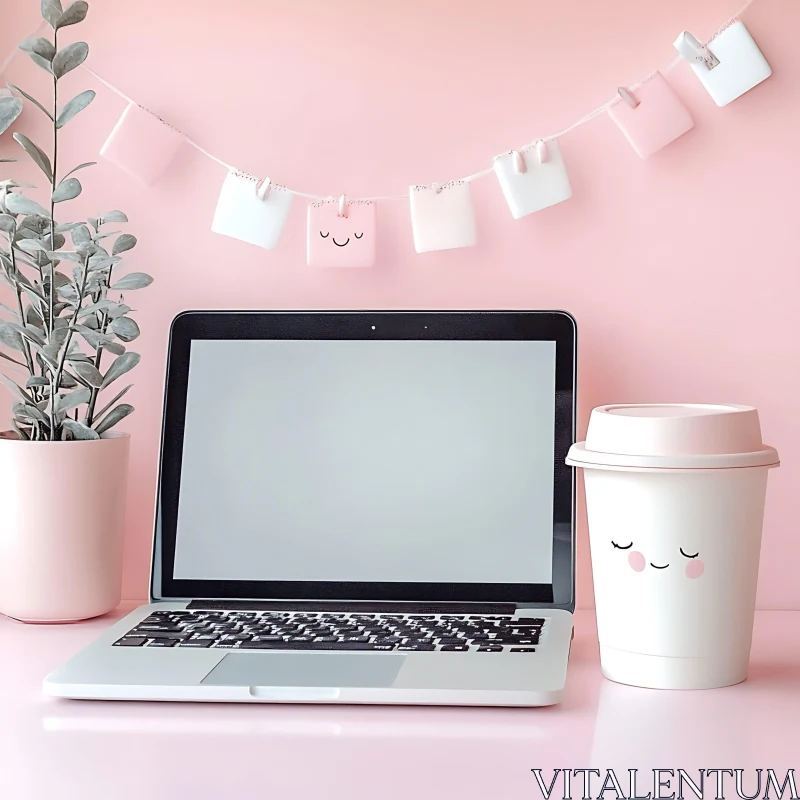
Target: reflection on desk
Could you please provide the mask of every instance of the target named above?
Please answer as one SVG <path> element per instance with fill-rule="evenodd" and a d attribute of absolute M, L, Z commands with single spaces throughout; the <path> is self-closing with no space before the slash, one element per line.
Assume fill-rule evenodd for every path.
<path fill-rule="evenodd" d="M 27 800 L 152 799 L 285 796 L 295 799 L 452 798 L 542 798 L 530 770 L 538 766 L 549 783 L 554 768 L 610 768 L 627 777 L 627 769 L 772 768 L 785 771 L 797 757 L 795 725 L 800 716 L 800 612 L 760 612 L 757 616 L 751 679 L 741 686 L 705 692 L 658 692 L 613 684 L 600 677 L 593 614 L 578 612 L 565 702 L 558 707 L 535 709 L 490 709 L 128 703 L 56 700 L 41 695 L 41 677 L 87 643 L 128 608 L 87 624 L 64 626 L 25 626 L 0 618 L 0 637 L 4 653 L 0 669 L 0 797 Z M 582 782 L 573 781 L 573 796 L 580 797 Z"/>

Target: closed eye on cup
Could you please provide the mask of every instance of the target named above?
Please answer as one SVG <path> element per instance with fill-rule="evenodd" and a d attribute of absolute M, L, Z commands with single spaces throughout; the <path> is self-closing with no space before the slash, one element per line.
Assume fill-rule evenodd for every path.
<path fill-rule="evenodd" d="M 613 541 L 612 540 L 612 545 L 615 549 L 626 550 L 631 548 L 632 546 L 632 542 L 629 544 L 625 546 L 620 545 Z"/>

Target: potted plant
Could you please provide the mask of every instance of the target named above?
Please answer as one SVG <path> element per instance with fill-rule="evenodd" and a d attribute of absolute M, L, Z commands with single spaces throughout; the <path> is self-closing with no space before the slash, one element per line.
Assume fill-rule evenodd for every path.
<path fill-rule="evenodd" d="M 153 278 L 141 272 L 120 275 L 122 256 L 136 245 L 135 236 L 108 229 L 128 220 L 120 210 L 82 221 L 60 221 L 63 205 L 83 191 L 76 173 L 95 162 L 83 163 L 64 172 L 60 167 L 58 142 L 65 126 L 90 104 L 96 94 L 89 89 L 70 99 L 60 97 L 60 79 L 86 61 L 87 43 L 58 44 L 63 29 L 84 21 L 89 5 L 80 0 L 63 9 L 60 0 L 42 0 L 42 16 L 52 30 L 52 37 L 27 40 L 19 46 L 52 78 L 52 96 L 45 104 L 16 86 L 8 85 L 14 94 L 0 98 L 0 134 L 14 122 L 25 101 L 37 107 L 52 123 L 53 143 L 49 154 L 20 132 L 13 133 L 16 141 L 47 180 L 47 200 L 40 205 L 22 190 L 33 187 L 11 180 L 0 181 L 0 279 L 10 287 L 10 303 L 0 306 L 0 379 L 13 396 L 13 429 L 0 434 L 0 613 L 29 622 L 71 621 L 104 614 L 118 605 L 121 591 L 121 557 L 128 460 L 129 435 L 111 430 L 135 409 L 121 400 L 131 387 L 118 380 L 136 366 L 141 356 L 125 349 L 140 333 L 122 294 L 149 285 Z"/>

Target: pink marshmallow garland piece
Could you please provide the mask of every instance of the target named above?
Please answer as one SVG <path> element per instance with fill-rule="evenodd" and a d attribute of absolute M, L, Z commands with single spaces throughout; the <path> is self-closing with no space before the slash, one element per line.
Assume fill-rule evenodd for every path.
<path fill-rule="evenodd" d="M 691 129 L 694 125 L 691 115 L 661 73 L 657 73 L 631 92 L 638 103 L 635 108 L 621 98 L 614 102 L 608 109 L 608 114 L 623 132 L 637 154 L 644 160 Z"/>
<path fill-rule="evenodd" d="M 123 113 L 101 150 L 101 155 L 129 174 L 148 184 L 155 183 L 166 170 L 176 155 L 179 148 L 185 140 L 185 136 L 148 111 L 134 103 L 130 103 Z"/>
<path fill-rule="evenodd" d="M 376 249 L 376 218 L 375 203 L 368 201 L 346 201 L 345 206 L 346 216 L 339 215 L 339 200 L 337 200 L 312 203 L 308 208 L 307 239 L 307 262 L 309 266 L 318 267 L 367 268 L 374 265 Z"/>

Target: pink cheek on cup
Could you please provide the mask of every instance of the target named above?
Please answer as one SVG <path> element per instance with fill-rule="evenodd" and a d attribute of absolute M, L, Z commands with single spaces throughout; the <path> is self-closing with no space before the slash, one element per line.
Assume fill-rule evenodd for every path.
<path fill-rule="evenodd" d="M 691 579 L 699 578 L 704 572 L 704 564 L 701 560 L 694 559 L 687 564 L 686 569 L 686 576 Z"/>
<path fill-rule="evenodd" d="M 629 554 L 628 558 L 628 562 L 630 566 L 634 571 L 639 572 L 644 571 L 646 564 L 645 558 L 641 552 L 635 551 Z"/>

